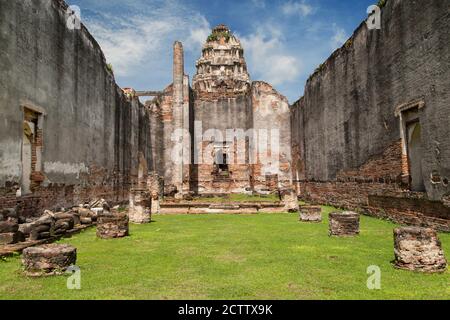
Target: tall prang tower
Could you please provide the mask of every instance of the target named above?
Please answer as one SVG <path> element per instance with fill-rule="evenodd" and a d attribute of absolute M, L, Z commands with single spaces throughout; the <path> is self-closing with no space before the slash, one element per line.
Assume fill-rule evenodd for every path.
<path fill-rule="evenodd" d="M 207 39 L 202 49 L 202 55 L 196 64 L 197 72 L 193 79 L 193 88 L 199 98 L 209 96 L 219 97 L 224 96 L 230 97 L 247 93 L 250 89 L 251 85 L 250 76 L 247 70 L 247 65 L 244 56 L 244 51 L 239 40 L 233 35 L 228 27 L 224 25 L 219 25 L 213 29 L 211 34 Z"/>
<path fill-rule="evenodd" d="M 239 40 L 235 37 L 227 26 L 221 24 L 214 28 L 203 45 L 201 56 L 196 63 L 197 72 L 193 78 L 192 86 L 194 99 L 193 113 L 195 122 L 195 132 L 202 133 L 201 142 L 197 136 L 195 145 L 199 147 L 191 175 L 192 185 L 197 193 L 217 193 L 244 192 L 251 184 L 251 167 L 247 161 L 249 152 L 248 145 L 237 147 L 235 137 L 227 136 L 227 132 L 234 129 L 246 132 L 252 128 L 252 115 L 251 82 L 244 56 L 244 50 Z M 210 135 L 213 131 L 215 133 L 214 137 Z"/>

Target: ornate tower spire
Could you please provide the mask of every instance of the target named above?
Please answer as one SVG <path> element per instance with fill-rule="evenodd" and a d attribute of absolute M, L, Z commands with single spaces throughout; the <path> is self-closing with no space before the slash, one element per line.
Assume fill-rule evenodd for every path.
<path fill-rule="evenodd" d="M 212 32 L 203 46 L 201 58 L 196 62 L 197 72 L 193 79 L 193 87 L 196 93 L 200 97 L 233 96 L 247 93 L 250 87 L 250 78 L 244 56 L 244 51 L 239 40 L 233 35 L 228 27 L 224 25 L 219 25 L 212 30 Z"/>

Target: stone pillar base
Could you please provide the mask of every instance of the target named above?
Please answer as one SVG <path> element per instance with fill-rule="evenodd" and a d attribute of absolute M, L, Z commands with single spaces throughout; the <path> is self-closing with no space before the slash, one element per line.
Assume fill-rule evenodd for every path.
<path fill-rule="evenodd" d="M 300 209 L 300 221 L 307 222 L 322 222 L 322 208 L 319 206 L 301 206 Z"/>
<path fill-rule="evenodd" d="M 118 214 L 104 213 L 98 217 L 97 226 L 97 237 L 104 239 L 121 238 L 129 235 L 129 217 L 125 214 Z"/>
<path fill-rule="evenodd" d="M 129 220 L 133 223 L 142 224 L 151 222 L 151 200 L 149 192 L 145 189 L 132 189 L 130 192 L 130 200 L 128 216 L 129 214 Z"/>
<path fill-rule="evenodd" d="M 447 269 L 447 262 L 442 249 L 440 241 L 435 230 L 427 228 L 413 227 L 406 227 L 402 228 L 398 228 L 394 230 L 394 249 L 395 257 L 394 264 L 396 268 L 413 271 L 430 273 L 443 272 Z"/>
<path fill-rule="evenodd" d="M 49 244 L 45 245 L 26 248 L 23 252 L 22 263 L 24 267 L 24 273 L 28 276 L 36 277 L 41 276 L 60 275 L 64 273 L 68 267 L 75 265 L 77 256 L 76 248 L 66 244 Z"/>
<path fill-rule="evenodd" d="M 160 203 L 162 198 L 164 194 L 164 179 L 154 172 L 150 174 L 147 180 L 147 187 L 150 193 L 151 197 L 151 214 L 159 214 L 160 212 Z"/>
<path fill-rule="evenodd" d="M 354 236 L 359 235 L 360 231 L 360 215 L 357 213 L 349 211 L 344 212 L 340 212 L 330 213 L 329 218 L 329 236 Z"/>
<path fill-rule="evenodd" d="M 294 213 L 299 212 L 299 204 L 298 200 L 297 195 L 293 189 L 285 189 L 281 191 L 282 200 L 285 206 L 285 210 L 290 213 Z"/>
<path fill-rule="evenodd" d="M 151 205 L 151 213 L 154 214 L 159 214 L 161 209 L 160 206 L 160 202 L 159 198 L 154 198 L 153 200 L 152 198 Z"/>

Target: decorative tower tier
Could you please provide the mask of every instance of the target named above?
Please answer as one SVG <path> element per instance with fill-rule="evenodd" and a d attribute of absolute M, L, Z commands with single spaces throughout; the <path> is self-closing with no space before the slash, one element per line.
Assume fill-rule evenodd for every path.
<path fill-rule="evenodd" d="M 197 97 L 219 97 L 224 96 L 229 97 L 244 94 L 249 91 L 251 83 L 244 56 L 244 51 L 239 40 L 233 35 L 227 26 L 220 25 L 214 28 L 203 47 L 202 52 L 202 56 L 196 63 L 197 72 L 193 79 L 193 87 Z"/>

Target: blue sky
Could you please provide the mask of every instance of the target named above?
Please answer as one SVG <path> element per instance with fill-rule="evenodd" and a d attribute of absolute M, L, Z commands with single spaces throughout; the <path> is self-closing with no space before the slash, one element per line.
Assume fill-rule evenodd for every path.
<path fill-rule="evenodd" d="M 242 42 L 248 66 L 252 80 L 262 80 L 270 83 L 293 104 L 302 94 L 307 78 L 332 52 L 343 44 L 367 16 L 366 9 L 376 0 L 231 0 L 227 1 L 208 0 L 67 0 L 68 4 L 80 6 L 82 20 L 102 47 L 108 62 L 112 63 L 118 84 L 122 87 L 132 87 L 138 90 L 150 89 L 161 90 L 171 83 L 172 67 L 172 45 L 175 40 L 183 41 L 185 49 L 185 69 L 191 80 L 195 72 L 195 61 L 199 58 L 202 45 L 213 27 L 221 23 L 227 24 Z"/>

